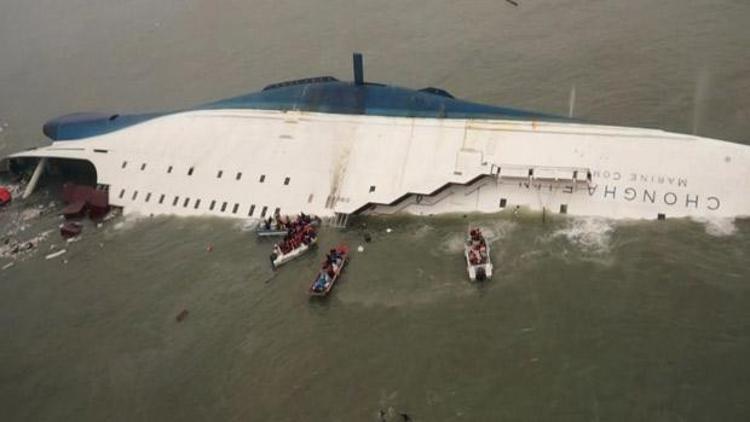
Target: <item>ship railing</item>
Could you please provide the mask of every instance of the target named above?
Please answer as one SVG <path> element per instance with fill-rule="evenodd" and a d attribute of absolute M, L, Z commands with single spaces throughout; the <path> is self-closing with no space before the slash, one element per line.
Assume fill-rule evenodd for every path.
<path fill-rule="evenodd" d="M 324 223 L 331 227 L 338 228 L 344 228 L 347 226 L 350 214 L 344 213 L 340 213 L 336 212 L 333 217 L 331 217 L 324 219 Z"/>
<path fill-rule="evenodd" d="M 545 166 L 492 164 L 491 168 L 491 172 L 497 179 L 522 180 L 532 182 L 540 182 L 568 184 L 588 186 L 591 182 L 592 172 L 590 168 L 585 167 Z"/>

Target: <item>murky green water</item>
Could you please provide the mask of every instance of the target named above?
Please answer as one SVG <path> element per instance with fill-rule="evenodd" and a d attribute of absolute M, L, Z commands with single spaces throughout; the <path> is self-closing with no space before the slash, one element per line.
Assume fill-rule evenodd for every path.
<path fill-rule="evenodd" d="M 4 420 L 162 420 L 359 421 L 403 420 L 398 413 L 408 413 L 414 421 L 577 420 L 747 420 L 750 416 L 750 223 L 642 222 L 560 219 L 543 221 L 535 214 L 426 218 L 380 218 L 357 221 L 349 230 L 323 229 L 320 249 L 273 274 L 268 265 L 269 242 L 259 241 L 238 222 L 217 219 L 127 218 L 85 227 L 82 240 L 66 245 L 57 236 L 54 198 L 40 191 L 33 201 L 0 211 L 0 229 L 20 240 L 34 239 L 35 247 L 0 273 L 0 407 Z M 63 3 L 6 1 L 0 7 L 0 100 L 0 154 L 43 143 L 39 129 L 46 118 L 78 110 L 138 111 L 181 107 L 260 88 L 269 82 L 317 74 L 349 75 L 351 50 L 365 52 L 366 78 L 416 87 L 436 85 L 467 99 L 565 113 L 570 86 L 576 84 L 578 116 L 608 123 L 661 127 L 750 144 L 750 54 L 750 5 L 740 1 L 664 2 L 519 1 L 519 8 L 501 1 L 453 2 L 160 2 L 100 2 L 77 0 Z M 478 286 L 467 282 L 461 252 L 462 237 L 469 223 L 482 226 L 491 237 L 496 273 L 492 281 Z M 305 292 L 327 247 L 342 242 L 359 247 L 331 298 L 311 302 Z M 68 252 L 57 259 L 44 260 L 53 245 Z M 181 324 L 174 317 L 184 308 L 190 312 Z"/>

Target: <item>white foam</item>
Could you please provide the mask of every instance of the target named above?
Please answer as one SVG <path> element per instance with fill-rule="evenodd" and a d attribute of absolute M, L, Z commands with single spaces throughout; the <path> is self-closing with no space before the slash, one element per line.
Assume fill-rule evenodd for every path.
<path fill-rule="evenodd" d="M 415 239 L 419 239 L 423 238 L 428 234 L 434 230 L 434 227 L 433 227 L 429 225 L 425 224 L 421 226 L 414 232 L 413 237 Z"/>
<path fill-rule="evenodd" d="M 507 238 L 513 230 L 514 230 L 518 227 L 517 223 L 509 220 L 496 220 L 485 226 L 483 225 L 478 226 L 487 242 L 491 244 L 500 239 Z"/>
<path fill-rule="evenodd" d="M 256 219 L 245 219 L 238 222 L 237 221 L 237 226 L 241 232 L 246 232 L 255 231 L 255 230 L 259 224 L 260 220 Z"/>
<path fill-rule="evenodd" d="M 716 237 L 724 237 L 733 235 L 736 233 L 737 229 L 734 218 L 713 218 L 709 219 L 698 219 L 696 220 L 704 225 L 705 231 L 708 235 Z"/>
<path fill-rule="evenodd" d="M 137 225 L 135 224 L 148 217 L 138 212 L 133 212 L 131 213 L 124 214 L 122 218 L 113 225 L 113 229 L 117 231 L 123 231 L 131 229 Z M 108 220 L 105 217 L 104 221 Z"/>
<path fill-rule="evenodd" d="M 480 229 L 487 242 L 491 244 L 500 239 L 508 237 L 510 233 L 517 227 L 517 223 L 506 220 L 491 221 L 486 224 L 471 224 L 472 229 L 475 227 Z M 463 252 L 467 234 L 467 232 L 457 232 L 446 237 L 439 245 L 439 249 L 446 254 L 454 254 L 459 252 Z"/>
<path fill-rule="evenodd" d="M 614 228 L 611 220 L 599 218 L 587 218 L 574 218 L 570 219 L 565 227 L 554 232 L 552 237 L 564 237 L 572 244 L 577 246 L 586 252 L 592 253 L 603 254 L 609 252 L 610 248 L 611 236 Z"/>
<path fill-rule="evenodd" d="M 440 243 L 439 248 L 441 251 L 447 254 L 452 254 L 464 251 L 465 235 L 462 233 L 455 233 L 447 237 Z"/>

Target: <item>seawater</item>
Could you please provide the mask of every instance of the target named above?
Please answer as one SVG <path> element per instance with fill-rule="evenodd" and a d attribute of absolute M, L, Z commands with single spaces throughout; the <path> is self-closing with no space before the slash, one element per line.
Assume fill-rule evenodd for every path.
<path fill-rule="evenodd" d="M 4 420 L 134 420 L 401 421 L 406 413 L 415 421 L 578 420 L 747 420 L 750 416 L 750 369 L 750 224 L 745 220 L 639 222 L 552 217 L 532 213 L 428 217 L 385 217 L 357 219 L 347 230 L 322 229 L 319 249 L 273 272 L 268 262 L 271 243 L 258 240 L 244 222 L 211 218 L 117 217 L 98 226 L 87 222 L 81 240 L 67 244 L 58 235 L 60 201 L 50 186 L 0 212 L 0 236 L 34 247 L 10 257 L 3 243 L 0 252 L 0 280 L 0 403 Z M 461 2 L 302 1 L 128 2 L 73 0 L 64 3 L 7 1 L 0 5 L 0 148 L 2 154 L 46 143 L 39 128 L 47 118 L 80 110 L 130 112 L 180 108 L 254 90 L 278 80 L 325 74 L 350 79 L 352 50 L 365 53 L 365 79 L 413 87 L 438 86 L 469 100 L 566 114 L 571 87 L 576 86 L 576 116 L 595 122 L 654 127 L 750 144 L 750 56 L 748 52 L 750 4 L 738 1 L 589 2 L 569 0 Z M 357 250 L 329 299 L 311 301 L 305 293 L 328 247 L 342 242 Z M 487 284 L 468 283 L 461 247 L 468 226 L 481 226 L 491 242 L 496 275 Z M 43 257 L 63 248 L 66 253 L 52 260 Z M 189 313 L 181 323 L 174 318 L 184 309 Z"/>

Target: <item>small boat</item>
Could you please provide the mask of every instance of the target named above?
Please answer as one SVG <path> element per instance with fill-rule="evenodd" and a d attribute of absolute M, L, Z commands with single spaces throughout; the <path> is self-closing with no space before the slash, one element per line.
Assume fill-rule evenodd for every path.
<path fill-rule="evenodd" d="M 346 245 L 341 245 L 335 248 L 336 255 L 331 259 L 330 255 L 323 264 L 321 269 L 315 279 L 310 286 L 308 290 L 309 295 L 314 296 L 327 296 L 332 289 L 348 261 L 349 249 Z"/>
<path fill-rule="evenodd" d="M 279 225 L 275 222 L 271 223 L 270 225 L 266 225 L 264 221 L 261 221 L 256 228 L 256 235 L 259 237 L 282 237 L 288 234 L 288 226 L 284 225 Z M 306 225 L 311 225 L 315 227 L 319 226 L 321 221 L 319 217 L 313 216 L 306 216 L 309 217 L 309 221 Z"/>
<path fill-rule="evenodd" d="M 308 244 L 302 243 L 296 248 L 290 251 L 285 254 L 277 247 L 274 248 L 274 252 L 270 255 L 270 259 L 273 267 L 276 268 L 302 255 L 311 249 L 317 242 L 317 236 L 313 236 Z"/>
<path fill-rule="evenodd" d="M 256 233 L 258 237 L 279 237 L 283 236 L 287 234 L 287 229 L 283 228 L 277 228 L 274 224 L 271 228 L 267 228 L 261 223 L 256 229 Z"/>
<path fill-rule="evenodd" d="M 492 277 L 493 265 L 490 256 L 490 248 L 479 228 L 469 230 L 469 235 L 465 244 L 465 257 L 467 264 L 467 271 L 471 281 L 482 281 Z"/>

